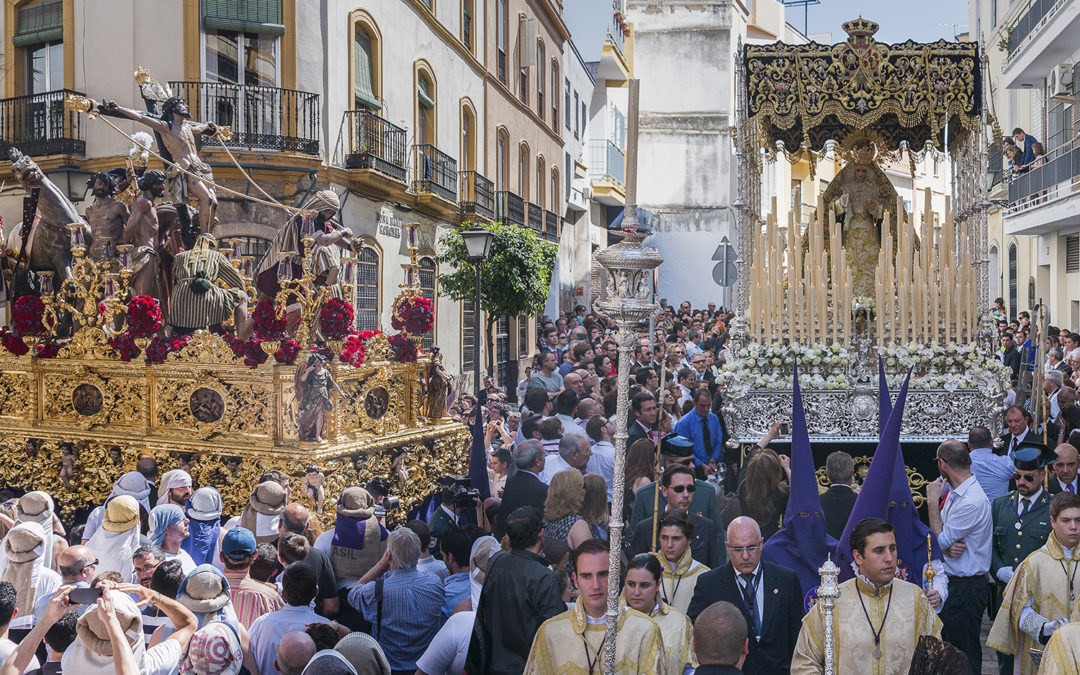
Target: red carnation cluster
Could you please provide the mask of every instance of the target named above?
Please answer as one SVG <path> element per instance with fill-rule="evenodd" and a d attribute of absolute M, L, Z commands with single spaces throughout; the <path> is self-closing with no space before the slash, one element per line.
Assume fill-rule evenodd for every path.
<path fill-rule="evenodd" d="M 152 363 L 163 363 L 170 354 L 179 350 L 186 346 L 191 336 L 175 337 L 164 338 L 159 336 L 154 338 L 150 345 L 146 348 L 146 357 Z"/>
<path fill-rule="evenodd" d="M 434 322 L 434 308 L 431 300 L 422 296 L 416 296 L 401 303 L 397 313 L 401 316 L 400 321 L 396 316 L 392 318 L 392 325 L 395 330 L 404 330 L 413 335 L 422 335 L 430 331 Z"/>
<path fill-rule="evenodd" d="M 270 299 L 263 299 L 258 302 L 252 316 L 253 320 L 253 334 L 256 339 L 263 340 L 276 340 L 286 336 L 286 322 L 284 318 L 278 318 L 274 301 Z"/>
<path fill-rule="evenodd" d="M 29 352 L 29 347 L 25 343 L 20 336 L 15 334 L 5 325 L 0 331 L 0 341 L 5 349 L 16 356 L 21 356 Z"/>
<path fill-rule="evenodd" d="M 279 363 L 288 364 L 292 364 L 300 350 L 298 344 L 295 340 L 289 339 L 281 342 L 279 348 L 274 354 L 275 360 Z"/>
<path fill-rule="evenodd" d="M 346 340 L 339 357 L 341 361 L 355 367 L 360 367 L 364 362 L 366 355 L 366 343 L 381 331 L 360 331 L 358 332 L 353 332 Z"/>
<path fill-rule="evenodd" d="M 324 303 L 320 311 L 319 322 L 319 330 L 325 338 L 331 340 L 337 340 L 345 338 L 350 332 L 354 321 L 354 311 L 352 305 L 341 298 L 332 298 Z"/>
<path fill-rule="evenodd" d="M 222 332 L 222 336 L 230 347 L 236 357 L 244 359 L 244 364 L 251 368 L 255 368 L 267 360 L 267 356 L 261 346 L 263 340 L 255 338 L 245 341 L 239 339 L 234 337 L 230 334 Z M 277 353 L 283 353 L 280 347 Z M 286 342 L 294 342 L 290 340 Z"/>
<path fill-rule="evenodd" d="M 25 295 L 16 300 L 13 310 L 12 316 L 13 332 L 20 336 L 31 335 L 39 335 L 45 333 L 45 328 L 42 322 L 44 311 L 44 303 L 39 297 L 31 295 Z"/>
<path fill-rule="evenodd" d="M 416 361 L 418 354 L 416 347 L 404 334 L 397 334 L 389 337 L 389 344 L 396 354 L 400 362 L 407 363 Z"/>
<path fill-rule="evenodd" d="M 128 362 L 135 358 L 139 355 L 140 350 L 136 345 L 133 336 L 127 331 L 111 337 L 108 342 L 110 347 L 117 353 L 122 361 Z"/>
<path fill-rule="evenodd" d="M 136 295 L 128 302 L 127 321 L 128 331 L 132 337 L 149 337 L 154 335 L 163 327 L 163 316 L 158 301 L 150 296 L 146 295 Z"/>
<path fill-rule="evenodd" d="M 50 340 L 35 346 L 34 357 L 42 359 L 54 358 L 56 357 L 61 346 L 62 346 L 60 342 Z"/>
<path fill-rule="evenodd" d="M 328 364 L 333 361 L 335 355 L 333 351 L 323 344 L 316 344 L 311 347 L 311 351 L 322 356 Z"/>

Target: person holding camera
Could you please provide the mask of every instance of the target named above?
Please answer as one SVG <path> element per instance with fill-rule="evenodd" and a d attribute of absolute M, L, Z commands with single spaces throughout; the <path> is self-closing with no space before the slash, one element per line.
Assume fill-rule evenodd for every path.
<path fill-rule="evenodd" d="M 430 550 L 433 556 L 443 560 L 439 543 L 442 536 L 450 531 L 461 530 L 459 522 L 460 515 L 467 509 L 475 506 L 475 502 L 472 498 L 470 491 L 451 477 L 444 477 L 439 480 L 443 485 L 441 496 L 442 503 L 438 509 L 433 513 L 428 522 L 430 533 Z"/>

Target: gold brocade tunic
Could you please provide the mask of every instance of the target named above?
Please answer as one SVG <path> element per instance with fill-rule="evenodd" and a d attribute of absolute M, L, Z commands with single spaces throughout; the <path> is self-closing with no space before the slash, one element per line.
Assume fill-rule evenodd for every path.
<path fill-rule="evenodd" d="M 1052 532 L 1045 545 L 1033 552 L 1017 567 L 1004 592 L 1001 606 L 987 639 L 987 646 L 1003 653 L 1016 655 L 1021 675 L 1035 675 L 1036 670 L 1028 651 L 1033 648 L 1041 650 L 1041 645 L 1019 628 L 1020 617 L 1025 606 L 1030 602 L 1032 610 L 1050 621 L 1069 616 L 1071 609 L 1069 599 L 1070 578 L 1075 574 L 1073 585 L 1073 594 L 1080 594 L 1080 572 L 1077 568 L 1080 563 L 1076 556 L 1067 556 Z"/>
<path fill-rule="evenodd" d="M 657 556 L 663 568 L 663 574 L 661 580 L 661 598 L 666 603 L 685 614 L 692 599 L 697 582 L 701 574 L 709 571 L 709 567 L 693 560 L 690 547 L 688 545 L 682 556 L 674 566 L 667 560 L 662 551 L 658 551 Z"/>
<path fill-rule="evenodd" d="M 606 635 L 605 623 L 591 624 L 587 620 L 580 597 L 573 608 L 544 622 L 537 631 L 524 671 L 526 675 L 665 675 L 669 672 L 666 667 L 664 645 L 659 626 L 647 616 L 624 606 L 618 620 L 616 648 L 615 673 L 609 674 L 604 671 L 603 643 Z"/>
<path fill-rule="evenodd" d="M 834 661 L 837 673 L 863 673 L 875 675 L 906 675 L 921 635 L 940 637 L 942 624 L 920 588 L 910 583 L 897 579 L 879 590 L 863 579 L 856 578 L 840 584 L 840 597 L 836 600 L 833 613 Z M 805 675 L 824 672 L 824 604 L 819 600 L 804 618 L 792 660 L 790 675 Z M 880 644 L 881 658 L 874 658 L 875 642 L 873 632 L 881 626 Z"/>
<path fill-rule="evenodd" d="M 668 675 L 680 675 L 687 663 L 696 669 L 698 665 L 693 646 L 693 626 L 687 615 L 664 602 L 660 601 L 656 609 L 649 615 L 658 626 L 662 636 L 666 657 Z"/>
<path fill-rule="evenodd" d="M 1080 624 L 1073 623 L 1058 628 L 1051 638 L 1046 647 L 1038 675 L 1078 675 L 1080 671 Z"/>

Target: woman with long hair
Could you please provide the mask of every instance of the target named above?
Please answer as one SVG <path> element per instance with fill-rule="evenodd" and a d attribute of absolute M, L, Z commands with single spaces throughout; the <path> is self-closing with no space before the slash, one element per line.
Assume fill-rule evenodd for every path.
<path fill-rule="evenodd" d="M 628 606 L 650 617 L 659 627 L 662 635 L 669 673 L 682 673 L 687 665 L 698 667 L 692 646 L 693 628 L 687 615 L 663 601 L 660 595 L 661 564 L 654 554 L 642 553 L 632 557 L 627 567 L 624 583 L 623 599 Z"/>
<path fill-rule="evenodd" d="M 766 448 L 753 452 L 746 465 L 745 474 L 736 491 L 725 496 L 721 501 L 721 516 L 725 529 L 735 517 L 748 516 L 757 521 L 761 528 L 762 536 L 766 540 L 779 529 L 781 518 L 786 508 L 789 491 L 789 468 L 771 448 Z"/>
<path fill-rule="evenodd" d="M 544 511 L 543 537 L 545 541 L 549 540 L 566 542 L 572 550 L 582 542 L 592 538 L 588 523 L 583 517 L 583 510 L 585 495 L 584 481 L 581 472 L 575 469 L 568 469 L 554 474 L 549 485 Z"/>
<path fill-rule="evenodd" d="M 629 523 L 629 519 L 637 492 L 644 486 L 656 481 L 656 449 L 652 442 L 645 437 L 632 443 L 627 451 L 625 461 L 624 496 L 623 523 Z"/>
<path fill-rule="evenodd" d="M 607 488 L 605 479 L 599 474 L 589 473 L 584 476 L 583 481 L 585 493 L 582 509 L 582 515 L 588 525 L 592 537 L 606 541 L 609 537 L 609 526 L 610 518 L 607 503 Z"/>

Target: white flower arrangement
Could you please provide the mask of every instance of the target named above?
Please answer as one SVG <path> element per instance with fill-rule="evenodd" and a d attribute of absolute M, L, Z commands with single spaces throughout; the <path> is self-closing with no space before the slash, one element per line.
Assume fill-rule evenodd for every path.
<path fill-rule="evenodd" d="M 797 359 L 800 368 L 800 384 L 803 388 L 817 390 L 845 390 L 855 385 L 848 378 L 848 366 L 855 355 L 839 343 L 803 345 L 771 345 L 749 342 L 721 367 L 713 367 L 717 380 L 725 390 L 738 397 L 753 389 L 776 390 L 791 390 L 791 373 Z M 973 344 L 928 345 L 910 342 L 906 344 L 883 345 L 878 347 L 879 358 L 884 360 L 886 375 L 890 388 L 894 390 L 899 388 L 909 368 L 914 368 L 909 388 L 916 390 L 943 389 L 951 392 L 963 389 L 977 389 L 991 396 L 1002 391 L 1008 386 L 1011 371 L 991 353 L 984 352 Z"/>

